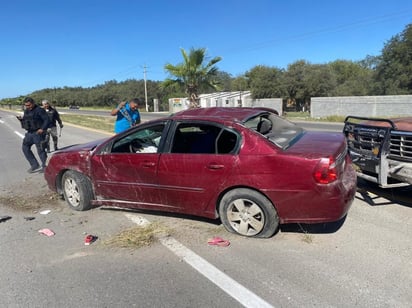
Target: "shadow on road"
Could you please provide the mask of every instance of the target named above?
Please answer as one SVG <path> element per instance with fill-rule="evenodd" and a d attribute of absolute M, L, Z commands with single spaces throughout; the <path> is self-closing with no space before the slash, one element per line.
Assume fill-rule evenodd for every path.
<path fill-rule="evenodd" d="M 346 216 L 341 219 L 335 222 L 324 223 L 308 224 L 285 224 L 280 226 L 280 231 L 285 232 L 303 233 L 320 234 L 324 234 L 333 233 L 337 231 L 341 228 L 344 223 L 346 219 Z"/>
<path fill-rule="evenodd" d="M 412 208 L 412 185 L 403 187 L 391 188 L 383 188 L 379 187 L 376 183 L 369 182 L 358 178 L 358 195 L 355 197 L 365 202 L 371 206 L 382 206 L 390 204 L 396 204 Z"/>

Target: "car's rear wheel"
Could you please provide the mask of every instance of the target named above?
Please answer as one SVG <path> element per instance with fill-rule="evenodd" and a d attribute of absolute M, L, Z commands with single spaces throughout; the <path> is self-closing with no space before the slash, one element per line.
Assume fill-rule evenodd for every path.
<path fill-rule="evenodd" d="M 224 195 L 219 204 L 219 212 L 220 218 L 223 224 L 228 231 L 233 233 L 237 233 L 243 236 L 266 238 L 273 236 L 278 229 L 279 225 L 279 220 L 276 209 L 270 201 L 265 196 L 258 192 L 250 189 L 242 188 L 238 188 L 230 191 Z"/>
<path fill-rule="evenodd" d="M 65 172 L 62 178 L 62 187 L 64 198 L 70 207 L 75 210 L 79 211 L 83 211 L 87 210 L 91 208 L 91 201 L 93 198 L 93 192 L 91 183 L 89 179 L 85 176 L 75 171 L 70 170 L 70 171 Z"/>

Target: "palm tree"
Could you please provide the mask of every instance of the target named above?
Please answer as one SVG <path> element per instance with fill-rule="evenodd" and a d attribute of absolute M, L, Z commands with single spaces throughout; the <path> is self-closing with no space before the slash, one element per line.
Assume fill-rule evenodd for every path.
<path fill-rule="evenodd" d="M 165 65 L 165 69 L 170 75 L 175 77 L 174 79 L 168 78 L 163 82 L 162 86 L 166 88 L 169 87 L 174 87 L 183 88 L 188 96 L 190 103 L 190 108 L 200 108 L 198 95 L 200 91 L 209 89 L 218 90 L 218 84 L 216 80 L 218 69 L 215 65 L 217 63 L 223 58 L 219 57 L 212 58 L 207 64 L 204 64 L 206 57 L 206 49 L 204 48 L 197 49 L 191 48 L 189 54 L 181 47 L 181 51 L 184 61 L 185 62 L 175 65 L 169 63 Z"/>

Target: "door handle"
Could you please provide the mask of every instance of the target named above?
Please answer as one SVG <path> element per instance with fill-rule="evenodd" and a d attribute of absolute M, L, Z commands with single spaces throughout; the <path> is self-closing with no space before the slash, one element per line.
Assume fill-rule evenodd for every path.
<path fill-rule="evenodd" d="M 218 164 L 212 164 L 214 163 L 210 164 L 206 167 L 209 169 L 215 170 L 218 169 L 223 169 L 224 167 L 224 165 Z"/>
<path fill-rule="evenodd" d="M 154 162 L 143 162 L 142 165 L 142 167 L 148 168 L 153 167 L 156 165 Z"/>

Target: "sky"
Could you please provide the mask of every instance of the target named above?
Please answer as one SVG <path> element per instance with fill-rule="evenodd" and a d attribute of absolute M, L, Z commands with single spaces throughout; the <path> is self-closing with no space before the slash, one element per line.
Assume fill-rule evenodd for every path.
<path fill-rule="evenodd" d="M 182 62 L 181 47 L 187 51 L 193 48 L 206 48 L 208 59 L 218 56 L 223 58 L 217 65 L 218 69 L 236 77 L 259 65 L 287 69 L 287 66 L 299 60 L 304 60 L 313 64 L 323 64 L 337 60 L 359 61 L 368 56 L 379 56 L 385 44 L 393 37 L 401 33 L 412 21 L 412 1 L 408 0 L 311 0 L 257 0 L 251 1 L 239 0 L 57 0 L 2 0 L 0 6 L 0 99 L 27 95 L 34 91 L 48 88 L 77 87 L 89 88 L 114 80 L 119 82 L 129 79 L 162 81 L 169 76 L 163 67 L 168 63 L 175 65 Z"/>

